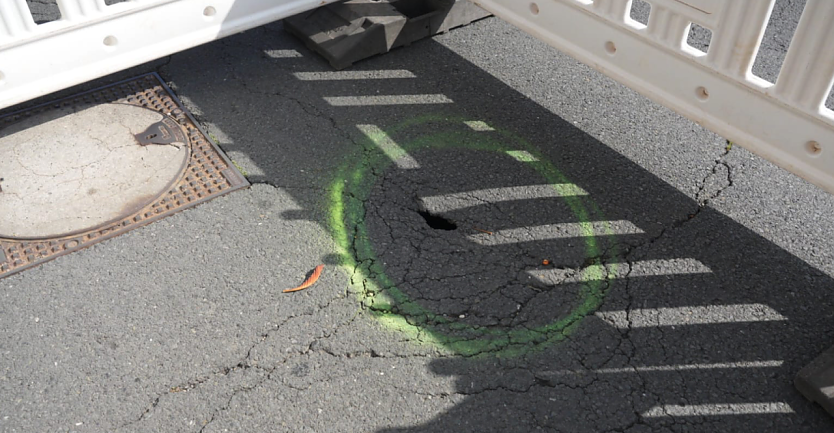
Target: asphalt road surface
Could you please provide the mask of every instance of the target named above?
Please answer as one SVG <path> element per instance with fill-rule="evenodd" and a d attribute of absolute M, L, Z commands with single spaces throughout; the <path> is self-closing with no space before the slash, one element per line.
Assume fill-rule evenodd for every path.
<path fill-rule="evenodd" d="M 794 374 L 834 342 L 834 200 L 832 196 L 623 87 L 497 19 L 491 18 L 360 63 L 341 76 L 275 23 L 82 86 L 88 88 L 148 71 L 158 71 L 253 185 L 97 245 L 0 280 L 0 431 L 355 432 L 834 432 L 834 420 L 792 388 Z M 774 78 L 802 6 L 800 2 L 779 2 L 755 71 L 766 78 Z M 284 294 L 319 263 L 326 264 L 321 278 L 311 289 Z"/>

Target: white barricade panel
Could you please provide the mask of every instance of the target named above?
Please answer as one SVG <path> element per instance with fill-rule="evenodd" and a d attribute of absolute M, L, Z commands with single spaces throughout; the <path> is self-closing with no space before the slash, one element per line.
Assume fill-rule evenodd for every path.
<path fill-rule="evenodd" d="M 774 0 L 645 0 L 651 7 L 648 25 L 641 24 L 630 17 L 632 0 L 472 0 L 477 4 L 514 25 L 656 101 L 829 191 L 834 193 L 834 112 L 823 105 L 834 83 L 834 0 L 808 0 L 776 82 L 772 83 L 754 75 L 751 70 L 774 4 Z M 689 46 L 686 39 L 692 24 L 711 30 L 712 35 L 707 54 Z"/>
<path fill-rule="evenodd" d="M 36 25 L 25 0 L 0 0 L 0 109 L 180 51 L 329 3 L 335 0 L 131 0 L 106 6 L 105 0 L 56 0 L 62 16 L 59 20 Z"/>

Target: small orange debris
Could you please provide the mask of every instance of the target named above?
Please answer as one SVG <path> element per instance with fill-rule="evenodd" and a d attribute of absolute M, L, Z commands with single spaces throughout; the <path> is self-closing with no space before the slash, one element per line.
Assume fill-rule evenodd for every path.
<path fill-rule="evenodd" d="M 317 266 L 309 277 L 299 286 L 294 288 L 283 290 L 283 293 L 293 292 L 305 289 L 313 285 L 317 281 L 321 274 L 324 267 L 324 265 L 322 264 Z"/>
<path fill-rule="evenodd" d="M 480 229 L 475 227 L 472 227 L 476 230 L 480 232 L 487 233 L 485 234 L 492 235 L 493 233 L 493 232 L 485 230 Z"/>
<path fill-rule="evenodd" d="M 548 259 L 544 259 L 543 261 L 542 259 L 542 265 L 545 265 L 546 266 L 550 264 L 550 261 Z"/>

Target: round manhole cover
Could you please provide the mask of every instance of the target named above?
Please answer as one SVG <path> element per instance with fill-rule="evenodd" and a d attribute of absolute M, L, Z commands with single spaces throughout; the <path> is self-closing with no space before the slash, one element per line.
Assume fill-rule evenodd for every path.
<path fill-rule="evenodd" d="M 189 153 L 184 130 L 171 119 L 153 110 L 127 104 L 103 104 L 50 110 L 47 114 L 34 116 L 0 131 L 0 237 L 26 239 L 46 238 L 80 233 L 130 216 L 167 191 L 185 168 Z M 174 141 L 168 144 L 141 145 L 135 136 L 163 121 L 168 127 L 166 132 L 173 132 Z"/>

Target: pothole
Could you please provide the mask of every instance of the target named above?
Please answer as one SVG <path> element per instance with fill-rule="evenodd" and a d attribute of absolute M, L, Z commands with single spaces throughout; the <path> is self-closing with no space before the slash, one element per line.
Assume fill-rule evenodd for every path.
<path fill-rule="evenodd" d="M 452 231 L 458 228 L 457 224 L 453 221 L 439 215 L 435 215 L 429 212 L 424 210 L 425 211 L 418 211 L 418 214 L 423 217 L 429 227 L 433 229 L 438 230 Z"/>
<path fill-rule="evenodd" d="M 420 152 L 421 169 L 402 170 L 392 165 L 372 190 L 366 206 L 370 209 L 365 220 L 369 242 L 376 247 L 378 263 L 384 264 L 386 276 L 397 283 L 394 289 L 420 306 L 419 314 L 409 315 L 412 321 L 426 320 L 430 327 L 453 333 L 461 331 L 455 327 L 467 326 L 466 335 L 491 327 L 516 332 L 526 326 L 543 326 L 555 317 L 567 317 L 577 305 L 587 285 L 579 280 L 566 282 L 566 271 L 542 265 L 542 259 L 559 260 L 560 264 L 579 266 L 586 257 L 586 244 L 580 239 L 558 236 L 541 228 L 557 222 L 572 221 L 575 217 L 564 199 L 540 186 L 546 182 L 533 166 L 527 165 L 501 153 L 445 150 Z M 419 311 L 412 305 L 396 311 Z"/>

